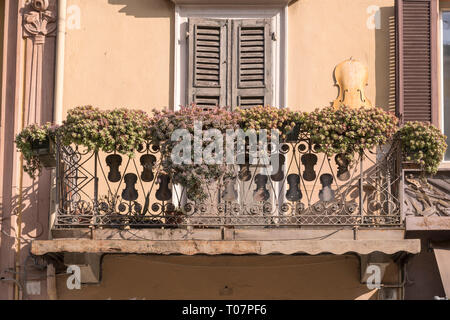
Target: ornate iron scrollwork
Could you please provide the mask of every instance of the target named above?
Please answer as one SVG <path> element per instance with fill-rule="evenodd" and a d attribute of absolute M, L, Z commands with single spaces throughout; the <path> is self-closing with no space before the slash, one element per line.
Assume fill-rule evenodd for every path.
<path fill-rule="evenodd" d="M 280 160 L 280 170 L 272 174 L 265 174 L 265 165 L 234 165 L 234 177 L 226 177 L 204 187 L 209 197 L 200 203 L 191 201 L 185 189 L 171 184 L 171 177 L 162 170 L 162 160 L 158 147 L 150 144 L 141 146 L 136 157 L 98 154 L 75 146 L 64 146 L 57 142 L 58 158 L 58 208 L 55 227 L 79 226 L 126 227 L 134 228 L 177 227 L 190 226 L 200 228 L 259 226 L 271 227 L 286 226 L 295 227 L 307 225 L 314 226 L 400 226 L 399 180 L 401 175 L 396 164 L 397 144 L 393 144 L 390 150 L 382 155 L 362 154 L 350 166 L 340 155 L 332 159 L 317 151 L 317 146 L 312 145 L 308 136 L 301 136 L 297 142 L 283 142 L 274 153 Z M 360 168 L 366 168 L 362 173 Z"/>

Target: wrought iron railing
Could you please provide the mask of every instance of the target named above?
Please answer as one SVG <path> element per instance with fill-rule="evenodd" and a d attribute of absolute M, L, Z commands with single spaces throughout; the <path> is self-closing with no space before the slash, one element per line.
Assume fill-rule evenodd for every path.
<path fill-rule="evenodd" d="M 402 224 L 400 212 L 400 188 L 401 178 L 399 144 L 395 141 L 390 144 L 358 155 L 356 161 L 351 165 L 340 155 L 329 157 L 319 152 L 305 135 L 299 141 L 280 144 L 279 157 L 282 167 L 276 174 L 268 175 L 261 174 L 262 165 L 234 165 L 236 177 L 219 181 L 206 187 L 208 199 L 199 203 L 190 201 L 184 188 L 172 185 L 169 176 L 162 171 L 161 157 L 156 146 L 148 145 L 138 152 L 132 158 L 128 156 L 84 151 L 82 147 L 57 145 L 57 208 L 54 228 L 69 227 L 177 228 L 190 227 L 198 228 L 237 227 L 265 227 L 338 226 L 397 227 Z"/>

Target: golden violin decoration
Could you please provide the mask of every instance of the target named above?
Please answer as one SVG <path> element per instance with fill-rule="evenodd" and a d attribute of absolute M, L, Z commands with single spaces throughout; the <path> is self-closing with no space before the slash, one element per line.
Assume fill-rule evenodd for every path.
<path fill-rule="evenodd" d="M 351 58 L 344 61 L 337 65 L 334 72 L 337 86 L 339 87 L 339 95 L 333 104 L 333 107 L 337 108 L 341 106 L 346 106 L 351 108 L 372 107 L 370 100 L 365 96 L 365 88 L 368 83 L 368 70 L 366 66 L 359 61 L 358 61 Z"/>

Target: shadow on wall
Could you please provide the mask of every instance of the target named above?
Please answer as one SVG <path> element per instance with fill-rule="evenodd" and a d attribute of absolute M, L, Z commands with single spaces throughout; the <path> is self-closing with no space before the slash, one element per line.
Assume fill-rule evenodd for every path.
<path fill-rule="evenodd" d="M 42 267 L 26 264 L 31 257 L 30 253 L 32 240 L 48 240 L 48 211 L 43 210 L 41 205 L 44 197 L 48 197 L 48 181 L 50 178 L 50 171 L 44 170 L 40 178 L 35 180 L 29 186 L 22 188 L 22 198 L 18 195 L 13 196 L 7 208 L 12 208 L 12 212 L 7 216 L 1 219 L 0 228 L 1 228 L 0 239 L 0 276 L 9 279 L 15 279 L 15 268 L 14 264 L 17 247 L 17 239 L 20 238 L 20 256 L 19 269 L 20 275 L 19 279 L 21 294 L 23 299 L 28 300 L 29 296 L 23 290 L 26 286 L 27 281 L 31 278 L 36 279 L 40 279 L 46 274 Z M 0 282 L 0 299 L 8 299 L 7 292 L 13 288 L 14 284 L 11 280 Z M 39 295 L 32 297 L 36 299 L 46 299 L 46 293 L 44 288 Z M 21 230 L 15 223 L 16 220 L 21 220 Z"/>
<path fill-rule="evenodd" d="M 355 299 L 368 294 L 370 290 L 359 282 L 359 259 L 354 255 L 335 256 L 331 255 L 305 256 L 283 256 L 279 255 L 259 256 L 246 255 L 240 256 L 171 256 L 117 255 L 104 255 L 102 267 L 102 279 L 100 284 L 82 286 L 81 290 L 68 290 L 66 284 L 68 274 L 58 274 L 57 279 L 58 298 L 62 300 L 75 299 L 95 300 L 104 299 L 131 299 L 135 300 L 148 299 L 215 299 L 220 300 L 271 299 Z"/>
<path fill-rule="evenodd" d="M 136 18 L 170 18 L 170 49 L 171 61 L 170 65 L 169 102 L 170 108 L 173 108 L 174 100 L 174 66 L 173 62 L 174 56 L 174 40 L 175 36 L 174 29 L 174 4 L 169 0 L 148 0 L 144 1 L 140 0 L 108 0 L 109 4 L 117 6 L 124 6 L 117 11 Z M 149 44 L 143 43 L 144 48 Z"/>
<path fill-rule="evenodd" d="M 379 29 L 375 29 L 375 63 L 376 95 L 374 105 L 395 113 L 395 81 L 396 63 L 395 59 L 396 49 L 395 26 L 395 8 L 393 7 L 380 7 L 380 19 L 381 23 Z"/>
<path fill-rule="evenodd" d="M 159 17 L 164 18 L 172 18 L 174 15 L 174 4 L 169 0 L 148 0 L 144 1 L 140 0 L 108 0 L 108 3 L 112 5 L 119 5 L 123 6 L 118 12 L 131 16 L 138 18 L 155 18 Z M 170 14 L 167 13 L 170 12 Z"/>

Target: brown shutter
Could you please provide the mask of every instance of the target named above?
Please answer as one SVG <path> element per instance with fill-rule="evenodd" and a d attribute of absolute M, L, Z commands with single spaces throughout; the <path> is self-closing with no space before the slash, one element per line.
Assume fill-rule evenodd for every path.
<path fill-rule="evenodd" d="M 203 107 L 226 106 L 226 65 L 227 45 L 226 20 L 191 18 L 189 21 L 189 46 L 188 50 L 189 54 L 188 81 L 188 95 L 187 100 L 189 104 L 194 103 Z"/>
<path fill-rule="evenodd" d="M 232 78 L 231 107 L 249 107 L 259 105 L 268 105 L 272 103 L 272 97 L 273 93 L 272 82 L 273 73 L 272 68 L 272 34 L 271 19 L 248 19 L 244 20 L 232 20 Z"/>
<path fill-rule="evenodd" d="M 397 48 L 397 115 L 404 121 L 427 121 L 437 125 L 438 123 L 438 103 L 437 36 L 437 27 L 438 17 L 437 0 L 396 0 Z"/>

